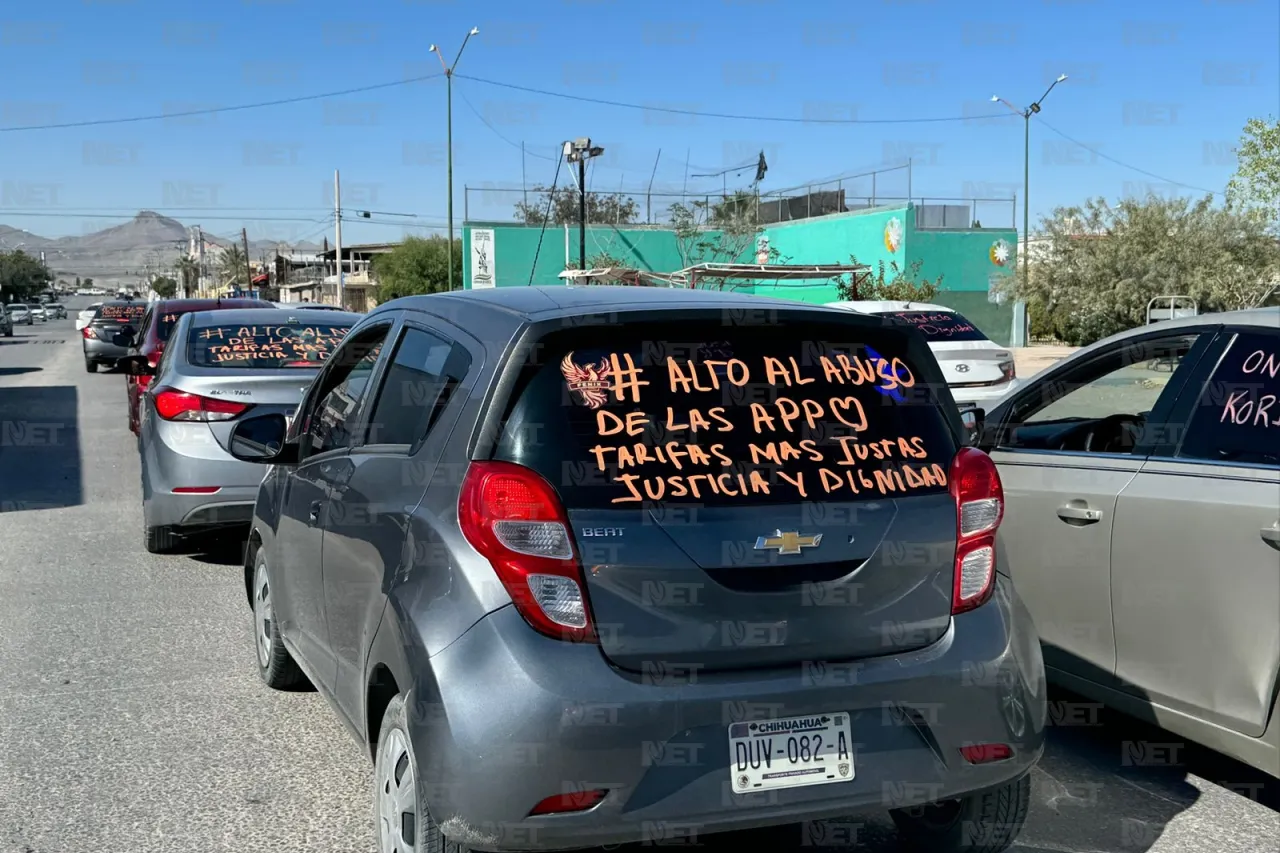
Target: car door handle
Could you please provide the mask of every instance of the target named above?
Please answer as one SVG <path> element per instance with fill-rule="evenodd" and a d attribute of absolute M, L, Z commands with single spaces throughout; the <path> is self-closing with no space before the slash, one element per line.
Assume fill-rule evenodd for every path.
<path fill-rule="evenodd" d="M 319 523 L 319 518 L 322 505 L 322 501 L 315 501 L 310 505 L 309 516 L 309 524 L 314 526 Z"/>
<path fill-rule="evenodd" d="M 1277 524 L 1260 530 L 1260 535 L 1264 542 L 1276 550 L 1280 550 L 1280 521 Z"/>
<path fill-rule="evenodd" d="M 1091 524 L 1100 521 L 1104 512 L 1087 507 L 1071 504 L 1067 504 L 1058 508 L 1057 513 L 1059 518 L 1069 523 L 1077 522 L 1085 524 Z"/>

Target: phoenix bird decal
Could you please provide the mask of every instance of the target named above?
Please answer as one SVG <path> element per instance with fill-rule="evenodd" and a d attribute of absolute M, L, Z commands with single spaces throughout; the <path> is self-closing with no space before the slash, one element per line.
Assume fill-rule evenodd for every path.
<path fill-rule="evenodd" d="M 569 352 L 562 361 L 561 370 L 570 391 L 579 394 L 584 404 L 592 409 L 599 409 L 607 400 L 607 393 L 613 388 L 610 379 L 612 369 L 608 358 L 602 358 L 598 364 L 582 366 L 573 361 L 573 352 Z"/>

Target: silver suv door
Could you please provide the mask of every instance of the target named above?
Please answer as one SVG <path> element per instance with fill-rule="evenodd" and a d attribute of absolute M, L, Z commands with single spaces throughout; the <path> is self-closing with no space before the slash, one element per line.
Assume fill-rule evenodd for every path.
<path fill-rule="evenodd" d="M 1178 406 L 1185 429 L 1172 434 L 1121 495 L 1116 511 L 1112 576 L 1118 676 L 1122 687 L 1157 704 L 1252 737 L 1264 734 L 1275 695 L 1280 659 L 1280 329 L 1247 328 L 1223 333 L 1223 351 L 1206 385 L 1188 388 Z"/>

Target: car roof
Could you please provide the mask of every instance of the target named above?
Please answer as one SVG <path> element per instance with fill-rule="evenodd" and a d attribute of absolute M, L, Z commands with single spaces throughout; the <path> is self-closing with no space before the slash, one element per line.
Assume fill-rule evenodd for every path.
<path fill-rule="evenodd" d="M 159 300 L 152 304 L 161 310 L 168 311 L 186 312 L 216 309 L 256 308 L 274 308 L 273 304 L 264 300 L 247 298 L 220 299 L 212 298 L 176 298 Z"/>
<path fill-rule="evenodd" d="M 240 323 L 248 324 L 261 323 L 308 322 L 325 323 L 346 322 L 353 325 L 363 319 L 365 315 L 349 312 L 339 312 L 323 310 L 310 310 L 288 311 L 275 307 L 266 308 L 245 308 L 196 311 L 187 313 L 193 326 L 225 325 Z"/>
<path fill-rule="evenodd" d="M 856 300 L 825 303 L 829 307 L 868 313 L 889 313 L 907 311 L 923 311 L 953 313 L 957 313 L 954 309 L 932 303 L 885 300 Z"/>
<path fill-rule="evenodd" d="M 391 310 L 414 310 L 445 317 L 464 327 L 487 320 L 507 323 L 538 322 L 581 315 L 637 311 L 704 309 L 756 311 L 777 308 L 836 313 L 816 304 L 756 295 L 698 289 L 595 285 L 563 285 L 540 287 L 506 287 L 403 297 L 378 306 L 367 316 L 372 317 Z"/>
<path fill-rule="evenodd" d="M 1083 348 L 1069 357 L 1072 361 L 1114 343 L 1165 330 L 1173 331 L 1210 325 L 1252 326 L 1267 329 L 1280 329 L 1280 307 L 1246 309 L 1228 312 L 1209 313 L 1174 319 L 1164 320 L 1120 332 Z"/>

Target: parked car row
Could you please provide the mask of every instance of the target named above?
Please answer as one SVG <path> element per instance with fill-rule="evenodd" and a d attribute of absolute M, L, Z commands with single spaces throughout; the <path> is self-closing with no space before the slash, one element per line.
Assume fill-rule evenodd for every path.
<path fill-rule="evenodd" d="M 1005 850 L 1018 835 L 1030 804 L 1029 772 L 1043 752 L 1047 678 L 1280 776 L 1280 308 L 1172 320 L 1100 342 L 1027 381 L 1017 380 L 1010 356 L 945 307 L 902 303 L 822 307 L 783 302 L 761 313 L 759 297 L 714 292 L 561 287 L 468 291 L 398 299 L 361 316 L 299 307 L 188 306 L 162 334 L 163 306 L 115 343 L 130 384 L 130 425 L 139 434 L 148 550 L 169 551 L 200 530 L 246 540 L 243 569 L 260 677 L 274 689 L 310 684 L 323 694 L 375 764 L 374 809 L 382 849 L 560 849 L 641 841 L 655 821 L 713 831 L 754 828 L 888 807 L 905 842 L 916 850 Z M 500 756 L 513 744 L 537 744 L 544 773 L 513 773 Z"/>

